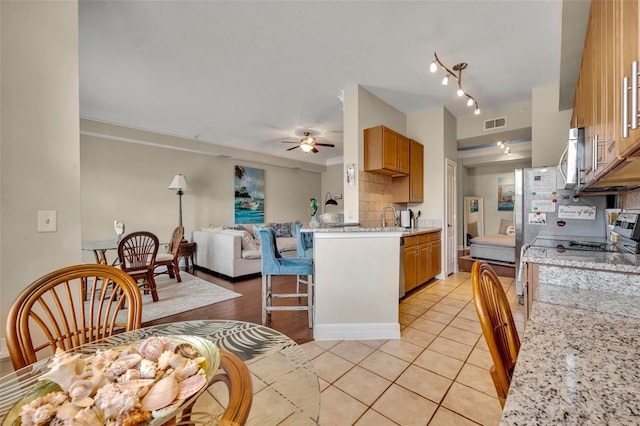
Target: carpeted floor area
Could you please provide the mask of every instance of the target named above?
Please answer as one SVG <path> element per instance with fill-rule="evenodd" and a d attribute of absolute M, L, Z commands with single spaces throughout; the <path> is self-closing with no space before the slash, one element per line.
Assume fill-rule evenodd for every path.
<path fill-rule="evenodd" d="M 168 275 L 160 275 L 156 277 L 156 284 L 159 298 L 159 302 L 153 302 L 150 294 L 143 294 L 143 300 L 142 321 L 143 323 L 168 316 L 242 296 L 241 294 L 204 280 L 194 276 L 181 270 L 182 283 L 178 283 L 175 279 L 171 279 Z"/>

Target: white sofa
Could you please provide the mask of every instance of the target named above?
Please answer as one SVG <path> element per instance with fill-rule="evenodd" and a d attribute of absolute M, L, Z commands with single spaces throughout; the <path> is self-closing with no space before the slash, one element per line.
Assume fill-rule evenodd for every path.
<path fill-rule="evenodd" d="M 197 245 L 195 266 L 212 271 L 233 280 L 243 277 L 259 274 L 261 270 L 261 253 L 259 243 L 254 237 L 252 224 L 238 226 L 239 229 L 209 228 L 204 228 L 199 231 L 193 231 L 193 240 Z M 284 236 L 276 239 L 278 249 L 284 257 L 296 257 L 297 244 L 295 236 L 288 237 Z"/>

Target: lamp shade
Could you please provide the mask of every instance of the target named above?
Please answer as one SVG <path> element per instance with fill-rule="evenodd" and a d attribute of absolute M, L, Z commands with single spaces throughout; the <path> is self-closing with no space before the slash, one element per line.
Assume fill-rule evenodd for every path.
<path fill-rule="evenodd" d="M 169 186 L 168 189 L 173 190 L 188 190 L 190 189 L 187 183 L 185 176 L 181 175 L 182 174 L 178 174 L 174 176 L 172 181 Z"/>

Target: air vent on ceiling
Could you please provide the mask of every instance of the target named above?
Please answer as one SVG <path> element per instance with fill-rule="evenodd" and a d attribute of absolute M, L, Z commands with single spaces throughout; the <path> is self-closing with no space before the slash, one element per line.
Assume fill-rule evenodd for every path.
<path fill-rule="evenodd" d="M 492 130 L 506 127 L 506 117 L 500 117 L 498 118 L 490 119 L 484 121 L 484 130 Z"/>

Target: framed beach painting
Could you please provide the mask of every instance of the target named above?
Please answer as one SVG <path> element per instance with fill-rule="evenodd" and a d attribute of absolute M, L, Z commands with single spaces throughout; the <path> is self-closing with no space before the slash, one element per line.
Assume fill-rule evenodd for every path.
<path fill-rule="evenodd" d="M 514 211 L 515 196 L 514 187 L 514 182 L 513 178 L 498 178 L 498 211 Z"/>
<path fill-rule="evenodd" d="M 238 224 L 243 223 L 264 223 L 264 188 L 265 184 L 264 177 L 264 170 L 260 169 L 236 165 L 235 167 L 234 190 L 234 223 Z"/>

